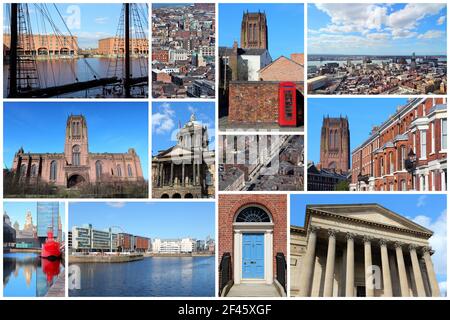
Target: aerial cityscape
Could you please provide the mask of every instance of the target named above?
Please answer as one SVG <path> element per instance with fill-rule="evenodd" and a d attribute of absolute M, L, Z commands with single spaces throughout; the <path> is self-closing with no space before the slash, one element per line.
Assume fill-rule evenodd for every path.
<path fill-rule="evenodd" d="M 304 186 L 304 136 L 296 135 L 219 135 L 219 189 L 222 191 L 276 191 L 303 190 Z"/>
<path fill-rule="evenodd" d="M 317 94 L 355 95 L 360 94 L 399 94 L 404 95 L 447 94 L 446 8 L 446 4 L 390 4 L 310 4 L 308 8 L 308 37 L 308 58 L 307 81 L 308 93 Z"/>
<path fill-rule="evenodd" d="M 152 98 L 215 98 L 215 52 L 216 30 L 215 3 L 196 3 L 194 4 L 153 4 L 152 19 Z"/>
<path fill-rule="evenodd" d="M 65 297 L 65 266 L 64 259 L 66 238 L 64 214 L 64 203 L 54 202 L 4 202 L 3 225 L 3 276 L 4 296 L 11 297 Z"/>
<path fill-rule="evenodd" d="M 122 202 L 87 202 L 81 203 L 73 202 L 69 208 L 69 230 L 68 239 L 69 261 L 69 296 L 214 296 L 215 290 L 215 246 L 214 207 L 214 203 Z"/>
<path fill-rule="evenodd" d="M 3 56 L 4 63 L 3 82 L 3 97 L 8 98 L 144 98 L 148 96 L 148 62 L 149 52 L 148 29 L 148 4 L 53 4 L 12 3 L 3 5 L 4 12 L 3 21 L 3 41 L 4 45 Z"/>

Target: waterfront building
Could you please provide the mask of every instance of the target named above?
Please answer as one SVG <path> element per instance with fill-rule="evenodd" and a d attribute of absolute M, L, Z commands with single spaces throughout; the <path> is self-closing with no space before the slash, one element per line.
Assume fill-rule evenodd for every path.
<path fill-rule="evenodd" d="M 362 204 L 324 205 L 306 205 L 305 227 L 291 226 L 291 267 L 290 272 L 291 296 L 323 297 L 411 297 L 440 296 L 440 292 L 431 258 L 433 251 L 428 244 L 433 232 L 402 216 L 377 204 Z"/>
<path fill-rule="evenodd" d="M 287 200 L 286 195 L 265 194 L 239 195 L 221 195 L 219 197 L 219 223 L 218 227 L 219 233 L 219 257 L 221 261 L 219 268 L 220 296 L 246 296 L 248 289 L 247 285 L 251 284 L 253 292 L 264 292 L 268 295 L 279 296 L 285 295 L 284 280 L 286 270 L 283 264 L 287 250 L 286 246 L 287 238 L 286 232 L 287 206 Z"/>
<path fill-rule="evenodd" d="M 6 210 L 3 215 L 3 247 L 12 247 L 15 245 L 16 241 L 16 230 L 11 226 L 11 222 L 10 218 L 6 212 Z"/>
<path fill-rule="evenodd" d="M 97 53 L 101 55 L 110 56 L 124 54 L 125 50 L 124 38 L 108 37 L 109 38 L 99 39 L 98 42 L 98 48 Z M 149 55 L 149 43 L 148 39 L 144 38 L 131 38 L 130 41 L 130 53 L 135 56 L 140 55 Z"/>
<path fill-rule="evenodd" d="M 189 121 L 177 131 L 177 144 L 168 149 L 160 151 L 153 157 L 152 164 L 152 192 L 154 198 L 201 198 L 214 197 L 214 186 L 215 154 L 214 150 L 209 150 L 209 140 L 207 127 L 196 121 L 195 115 L 192 114 Z"/>
<path fill-rule="evenodd" d="M 166 239 L 154 238 L 152 245 L 152 252 L 159 254 L 174 254 L 187 253 L 191 253 L 195 251 L 196 240 L 190 238 L 174 239 Z"/>
<path fill-rule="evenodd" d="M 118 243 L 119 251 L 130 252 L 146 252 L 151 251 L 151 239 L 149 238 L 134 235 L 126 233 L 119 233 L 118 236 Z"/>
<path fill-rule="evenodd" d="M 37 236 L 40 243 L 44 243 L 47 238 L 47 232 L 51 229 L 53 233 L 55 239 L 63 238 L 59 233 L 59 214 L 59 202 L 37 202 Z"/>
<path fill-rule="evenodd" d="M 327 116 L 323 118 L 323 122 L 321 130 L 320 155 L 320 163 L 319 165 L 320 169 L 328 169 L 340 173 L 347 173 L 350 168 L 350 133 L 348 119 L 343 117 L 335 118 L 331 118 Z"/>
<path fill-rule="evenodd" d="M 78 36 L 59 35 L 47 34 L 49 35 L 37 34 L 27 36 L 27 41 L 22 41 L 20 50 L 25 55 L 32 55 L 52 57 L 63 56 L 69 56 L 78 55 L 79 48 L 78 45 Z M 4 56 L 9 56 L 11 38 L 11 34 L 3 34 L 4 52 Z"/>
<path fill-rule="evenodd" d="M 371 134 L 365 141 L 352 151 L 352 182 L 349 190 L 356 191 L 405 191 L 409 190 L 428 191 L 447 191 L 447 105 L 446 98 L 415 98 L 409 100 L 407 104 L 399 107 L 396 112 L 380 125 L 373 128 Z"/>
<path fill-rule="evenodd" d="M 111 229 L 107 230 L 101 230 L 93 229 L 92 225 L 91 224 L 80 227 L 78 226 L 72 226 L 72 247 L 74 251 L 79 252 L 106 252 L 104 251 L 114 252 L 118 251 L 118 238 L 117 233 L 113 233 Z"/>
<path fill-rule="evenodd" d="M 69 115 L 66 125 L 65 138 L 64 153 L 35 153 L 27 152 L 21 147 L 15 155 L 12 166 L 12 171 L 15 175 L 16 179 L 25 183 L 31 183 L 40 181 L 53 184 L 57 186 L 68 188 L 76 188 L 87 184 L 128 182 L 132 183 L 141 182 L 144 180 L 139 156 L 133 148 L 130 148 L 127 153 L 90 153 L 88 147 L 88 129 L 86 119 L 83 115 Z"/>

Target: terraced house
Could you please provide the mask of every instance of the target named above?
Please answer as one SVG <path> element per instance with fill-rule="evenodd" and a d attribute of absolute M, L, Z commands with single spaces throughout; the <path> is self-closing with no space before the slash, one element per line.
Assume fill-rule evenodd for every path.
<path fill-rule="evenodd" d="M 446 98 L 416 98 L 408 101 L 406 105 L 399 107 L 393 115 L 378 127 L 374 127 L 368 139 L 352 151 L 352 182 L 349 187 L 351 191 L 405 191 L 409 190 L 428 191 L 447 191 L 447 103 Z"/>

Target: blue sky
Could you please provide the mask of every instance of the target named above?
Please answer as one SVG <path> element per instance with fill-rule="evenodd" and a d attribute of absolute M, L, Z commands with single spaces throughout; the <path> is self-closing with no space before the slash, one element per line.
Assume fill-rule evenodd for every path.
<path fill-rule="evenodd" d="M 262 3 L 260 4 L 219 4 L 219 46 L 232 47 L 234 41 L 240 42 L 241 24 L 244 11 L 255 12 L 261 11 L 266 13 L 268 28 L 269 52 L 273 60 L 282 55 L 289 58 L 292 53 L 304 53 L 304 9 L 303 4 L 268 4 Z"/>
<path fill-rule="evenodd" d="M 96 47 L 99 39 L 115 36 L 122 6 L 122 4 L 115 4 L 111 3 L 105 4 L 64 4 L 62 3 L 56 4 L 56 9 L 53 4 L 47 3 L 45 5 L 59 31 L 68 35 L 68 31 L 58 13 L 60 13 L 73 35 L 78 36 L 79 45 L 81 48 Z M 39 7 L 34 4 L 29 4 L 29 12 L 32 23 L 32 30 L 34 34 L 39 34 L 54 33 L 48 20 L 42 18 L 43 16 Z M 5 4 L 4 15 L 5 15 L 4 24 L 9 23 L 9 16 L 7 19 L 7 12 Z M 144 4 L 140 4 L 140 8 L 144 8 Z M 4 25 L 4 29 L 9 27 L 10 26 Z M 147 33 L 148 26 L 145 27 Z"/>
<path fill-rule="evenodd" d="M 37 221 L 37 202 L 4 202 L 4 211 L 9 215 L 12 225 L 17 221 L 21 229 L 22 229 L 25 223 L 25 216 L 28 211 L 30 211 L 32 215 L 33 219 L 33 224 L 36 225 Z M 59 213 L 61 218 L 61 222 L 64 228 L 65 222 L 65 217 L 64 202 L 59 202 Z"/>
<path fill-rule="evenodd" d="M 349 54 L 386 55 L 405 54 L 409 55 L 413 52 L 419 55 L 426 54 L 439 54 L 446 55 L 446 28 L 447 23 L 446 4 L 427 3 L 395 4 L 340 4 L 323 3 L 321 4 L 308 4 L 308 54 Z"/>
<path fill-rule="evenodd" d="M 308 160 L 312 160 L 317 164 L 320 159 L 320 139 L 323 116 L 338 117 L 341 115 L 348 118 L 350 129 L 350 138 L 351 152 L 369 137 L 370 131 L 373 126 L 379 125 L 388 119 L 390 115 L 394 114 L 397 107 L 406 103 L 408 99 L 400 98 L 326 98 L 308 98 L 308 132 L 307 136 L 308 142 Z"/>
<path fill-rule="evenodd" d="M 414 194 L 394 195 L 390 194 L 378 195 L 371 194 L 367 195 L 360 194 L 356 195 L 346 194 L 342 194 L 336 195 L 329 194 L 325 195 L 291 195 L 290 205 L 291 217 L 291 225 L 304 226 L 305 210 L 307 204 L 343 204 L 366 203 L 377 203 L 396 213 L 401 215 L 433 231 L 434 235 L 429 240 L 432 247 L 435 252 L 432 257 L 439 284 L 442 291 L 446 290 L 446 284 L 447 274 L 446 270 L 447 260 L 447 200 L 445 195 L 426 195 Z"/>
<path fill-rule="evenodd" d="M 125 153 L 130 148 L 134 148 L 140 157 L 144 176 L 147 180 L 148 164 L 148 108 L 146 102 L 30 102 L 23 103 L 4 103 L 4 167 L 11 167 L 15 152 L 22 146 L 26 152 L 45 153 L 60 153 L 64 151 L 66 121 L 69 114 L 83 114 L 86 118 L 88 128 L 89 152 L 110 152 Z"/>
<path fill-rule="evenodd" d="M 93 228 L 104 229 L 115 226 L 122 228 L 126 233 L 154 238 L 173 238 L 190 237 L 198 239 L 204 239 L 208 236 L 215 238 L 215 211 L 214 202 L 97 202 L 85 202 L 81 203 L 73 202 L 69 206 L 69 228 L 86 224 L 92 224 Z"/>
<path fill-rule="evenodd" d="M 182 126 L 189 121 L 192 113 L 194 113 L 197 121 L 208 127 L 208 134 L 210 141 L 209 145 L 211 150 L 215 149 L 215 141 L 214 137 L 215 131 L 215 112 L 214 103 L 206 102 L 154 102 L 152 105 L 152 155 L 158 154 L 158 151 L 164 150 L 176 144 L 176 136 L 180 124 Z"/>

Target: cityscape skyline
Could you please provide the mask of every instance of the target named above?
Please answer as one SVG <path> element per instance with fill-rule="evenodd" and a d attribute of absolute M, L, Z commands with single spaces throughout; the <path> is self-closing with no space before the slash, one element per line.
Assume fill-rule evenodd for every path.
<path fill-rule="evenodd" d="M 327 53 L 334 54 L 365 55 L 409 55 L 413 52 L 419 55 L 447 55 L 446 24 L 446 3 L 440 3 L 432 4 L 428 3 L 390 4 L 333 4 L 322 3 L 320 4 L 308 4 L 308 54 L 323 54 Z"/>
<path fill-rule="evenodd" d="M 306 205 L 333 204 L 352 204 L 375 203 L 379 204 L 392 211 L 434 232 L 433 236 L 429 240 L 432 247 L 435 252 L 432 257 L 441 292 L 446 292 L 447 288 L 447 204 L 446 195 L 413 194 L 401 195 L 380 195 L 374 194 L 362 195 L 342 194 L 310 195 L 290 195 L 290 212 L 291 224 L 300 227 L 304 226 Z"/>
<path fill-rule="evenodd" d="M 169 202 L 85 202 L 71 202 L 69 205 L 69 231 L 75 226 L 79 226 L 90 224 L 96 229 L 105 230 L 111 227 L 120 227 L 124 232 L 151 238 L 170 239 L 186 238 L 203 239 L 207 237 L 215 238 L 214 202 L 184 202 L 179 203 Z M 202 224 L 196 223 L 191 223 L 196 220 L 201 220 Z M 168 217 L 168 212 L 170 212 L 170 220 Z M 92 212 L 97 213 L 92 216 Z"/>
<path fill-rule="evenodd" d="M 404 98 L 336 98 L 326 99 L 308 98 L 308 107 L 309 111 L 308 116 L 308 161 L 312 161 L 317 165 L 320 161 L 320 145 L 319 141 L 323 118 L 327 116 L 332 117 L 348 117 L 350 132 L 350 153 L 369 137 L 371 127 L 379 125 L 388 120 L 389 116 L 395 113 L 397 107 L 407 104 L 408 99 Z M 369 119 L 365 110 L 373 110 L 376 109 L 377 113 L 371 113 Z"/>
<path fill-rule="evenodd" d="M 304 53 L 304 8 L 303 4 L 269 4 L 265 3 L 255 4 L 239 4 L 233 3 L 221 4 L 219 6 L 219 21 L 226 21 L 226 24 L 221 24 L 219 31 L 219 47 L 232 47 L 235 40 L 239 44 L 241 32 L 242 13 L 247 12 L 265 12 L 267 20 L 269 50 L 273 61 L 282 56 L 289 58 L 292 53 Z"/>
<path fill-rule="evenodd" d="M 33 223 L 36 227 L 37 223 L 37 202 L 12 202 L 4 201 L 3 206 L 4 212 L 9 216 L 12 226 L 17 221 L 21 229 L 22 229 L 25 223 L 25 218 L 28 211 L 31 213 L 33 219 Z M 59 202 L 59 214 L 63 228 L 64 228 L 65 224 L 65 202 Z M 56 201 L 45 201 L 48 202 L 58 202 Z"/>
<path fill-rule="evenodd" d="M 9 102 L 4 104 L 4 140 L 4 168 L 11 168 L 15 153 L 23 146 L 25 153 L 52 153 L 63 152 L 67 116 L 81 114 L 86 117 L 89 141 L 89 151 L 102 153 L 107 152 L 127 152 L 129 148 L 134 148 L 141 159 L 141 164 L 144 178 L 148 180 L 148 110 L 146 102 L 36 102 L 32 104 L 20 102 Z M 39 134 L 29 135 L 30 129 Z M 45 119 L 42 121 L 35 121 L 35 119 Z M 127 117 L 123 117 L 125 109 Z"/>

